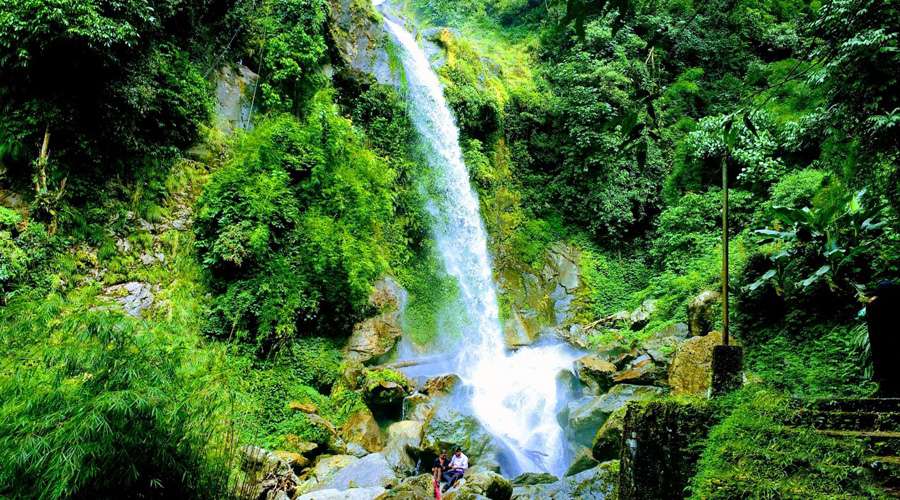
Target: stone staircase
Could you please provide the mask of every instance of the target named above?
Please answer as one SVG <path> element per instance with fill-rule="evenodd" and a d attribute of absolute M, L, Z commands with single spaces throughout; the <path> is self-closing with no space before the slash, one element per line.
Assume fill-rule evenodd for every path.
<path fill-rule="evenodd" d="M 865 463 L 888 496 L 900 498 L 900 399 L 857 398 L 818 399 L 805 408 L 797 412 L 794 424 L 812 426 L 816 431 L 828 436 L 842 440 L 859 442 L 864 445 L 868 456 Z"/>

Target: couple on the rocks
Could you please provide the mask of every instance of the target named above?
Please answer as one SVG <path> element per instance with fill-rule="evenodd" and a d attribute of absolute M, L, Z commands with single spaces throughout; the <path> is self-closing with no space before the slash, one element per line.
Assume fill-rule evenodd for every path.
<path fill-rule="evenodd" d="M 448 460 L 447 454 L 447 450 L 442 450 L 439 456 L 434 461 L 432 470 L 434 477 L 434 483 L 436 498 L 440 499 L 441 493 L 454 486 L 463 476 L 469 465 L 467 456 L 463 454 L 460 447 L 456 447 L 452 458 Z M 440 491 L 439 486 L 443 478 L 447 483 Z"/>

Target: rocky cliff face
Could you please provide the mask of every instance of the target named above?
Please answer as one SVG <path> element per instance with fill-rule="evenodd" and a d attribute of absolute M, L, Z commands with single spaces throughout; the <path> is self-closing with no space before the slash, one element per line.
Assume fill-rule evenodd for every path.
<path fill-rule="evenodd" d="M 336 51 L 335 58 L 343 68 L 359 76 L 372 76 L 379 84 L 401 85 L 402 79 L 399 62 L 392 56 L 393 46 L 389 37 L 382 27 L 381 14 L 375 11 L 369 0 L 332 0 L 331 5 L 331 20 L 329 31 L 332 42 L 331 46 Z"/>
<path fill-rule="evenodd" d="M 511 310 L 504 326 L 504 334 L 507 345 L 511 348 L 533 344 L 542 333 L 552 333 L 554 328 L 566 329 L 574 317 L 576 311 L 573 302 L 581 284 L 580 251 L 572 246 L 560 242 L 551 246 L 546 252 L 540 269 L 535 269 L 522 262 L 510 262 L 498 272 L 500 292 L 508 296 Z"/>

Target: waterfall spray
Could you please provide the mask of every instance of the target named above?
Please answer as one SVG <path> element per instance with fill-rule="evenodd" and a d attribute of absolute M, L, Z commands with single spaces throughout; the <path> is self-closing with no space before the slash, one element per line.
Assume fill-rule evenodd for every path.
<path fill-rule="evenodd" d="M 480 217 L 478 197 L 471 184 L 459 143 L 459 132 L 443 94 L 443 88 L 426 55 L 412 34 L 388 18 L 384 26 L 399 45 L 408 89 L 409 113 L 417 131 L 430 176 L 428 180 L 430 199 L 427 209 L 432 218 L 431 230 L 447 273 L 457 280 L 461 300 L 469 316 L 463 320 L 459 350 L 451 366 L 464 383 L 472 387 L 471 407 L 476 418 L 496 437 L 504 442 L 514 454 L 514 463 L 507 465 L 508 473 L 527 471 L 547 471 L 559 475 L 565 470 L 565 444 L 562 431 L 556 420 L 557 400 L 556 373 L 571 366 L 574 354 L 563 345 L 523 348 L 512 354 L 506 353 L 499 316 L 499 309 L 484 225 Z"/>

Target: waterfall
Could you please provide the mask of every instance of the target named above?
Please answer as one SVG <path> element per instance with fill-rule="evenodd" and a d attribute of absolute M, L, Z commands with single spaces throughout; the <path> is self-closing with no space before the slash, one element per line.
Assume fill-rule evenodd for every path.
<path fill-rule="evenodd" d="M 560 476 L 565 470 L 565 440 L 555 415 L 558 408 L 556 376 L 561 369 L 571 368 L 573 357 L 571 350 L 562 345 L 526 347 L 512 354 L 506 353 L 499 316 L 497 293 L 493 280 L 486 230 L 480 216 L 478 197 L 471 184 L 459 143 L 459 131 L 444 97 L 442 86 L 425 53 L 412 34 L 386 17 L 384 21 L 387 30 L 399 46 L 408 90 L 409 113 L 419 137 L 429 176 L 427 183 L 430 202 L 427 207 L 432 219 L 431 231 L 447 273 L 458 281 L 460 297 L 468 316 L 462 319 L 458 353 L 449 365 L 472 390 L 471 407 L 475 417 L 513 452 L 515 463 L 507 465 L 507 473 L 547 471 Z"/>

